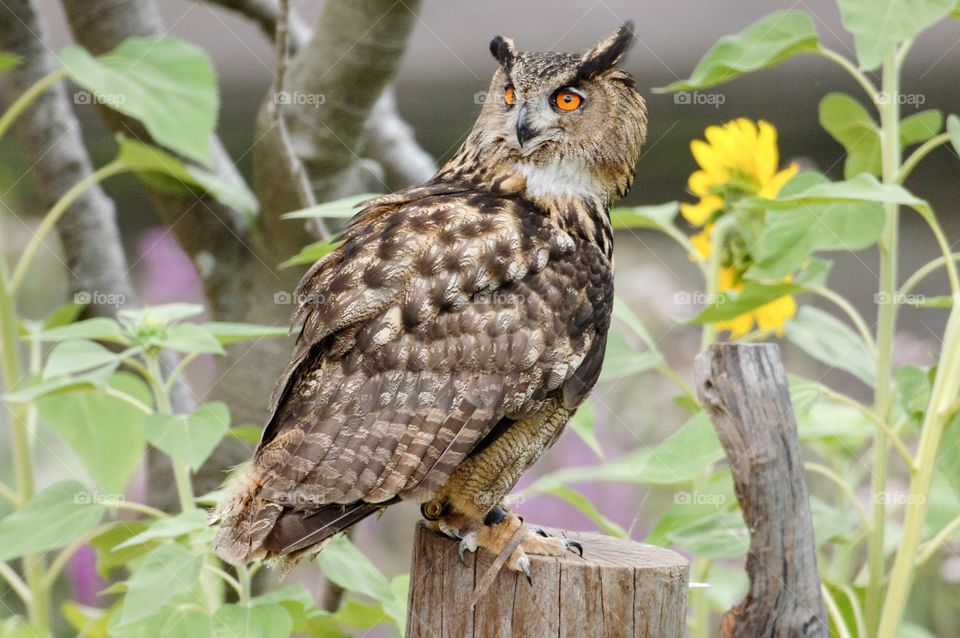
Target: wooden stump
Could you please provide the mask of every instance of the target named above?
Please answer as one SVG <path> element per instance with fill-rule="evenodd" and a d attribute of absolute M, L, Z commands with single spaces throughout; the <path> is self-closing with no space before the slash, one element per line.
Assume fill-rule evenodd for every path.
<path fill-rule="evenodd" d="M 799 442 L 786 376 L 776 344 L 719 344 L 698 355 L 695 368 L 700 402 L 709 413 L 728 458 L 736 492 L 751 538 L 746 566 L 751 585 L 747 598 L 724 615 L 722 637 L 727 638 L 826 638 L 828 634 L 827 618 L 821 595 L 811 515 Z"/>
<path fill-rule="evenodd" d="M 471 606 L 476 584 L 481 581 L 495 558 L 483 551 L 465 555 L 465 564 L 459 558 L 456 541 L 431 530 L 421 521 L 417 527 L 413 554 L 406 635 L 411 638 L 534 638 L 571 637 L 678 638 L 684 635 L 687 592 L 688 561 L 670 550 L 596 534 L 545 529 L 550 534 L 573 538 L 583 543 L 584 557 L 572 552 L 560 557 L 530 556 L 533 585 L 528 584 L 524 576 L 502 569 L 475 607 Z"/>

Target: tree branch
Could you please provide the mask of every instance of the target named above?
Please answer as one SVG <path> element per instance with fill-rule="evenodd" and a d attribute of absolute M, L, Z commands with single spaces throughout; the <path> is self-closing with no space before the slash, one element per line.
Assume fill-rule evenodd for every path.
<path fill-rule="evenodd" d="M 288 124 L 293 147 L 307 169 L 317 200 L 323 201 L 369 189 L 370 181 L 360 160 L 368 120 L 384 89 L 393 78 L 416 17 L 419 1 L 404 4 L 393 0 L 375 0 L 359 3 L 342 0 L 330 0 L 324 7 L 313 38 L 290 62 L 284 90 L 291 96 L 289 103 L 280 105 Z M 268 142 L 254 150 L 254 184 L 263 208 L 263 226 L 268 228 L 279 215 L 297 206 L 289 186 L 291 177 L 276 161 L 276 142 Z M 266 106 L 275 96 L 268 95 L 259 120 L 259 136 L 276 137 L 271 131 Z"/>
<path fill-rule="evenodd" d="M 97 184 L 82 193 L 57 226 L 72 294 L 86 293 L 92 301 L 85 312 L 94 316 L 116 315 L 117 303 L 135 302 L 135 294 L 128 275 L 128 268 L 116 222 L 116 211 L 112 201 Z M 83 142 L 79 123 L 71 108 L 65 83 L 57 82 L 39 96 L 29 109 L 17 120 L 15 129 L 44 210 L 48 210 L 68 189 L 93 173 L 92 164 Z M 0 10 L 0 33 L 0 49 L 21 55 L 23 61 L 4 76 L 2 86 L 4 101 L 9 104 L 36 82 L 59 68 L 44 41 L 45 29 L 31 0 L 8 0 Z M 100 300 L 110 300 L 110 304 L 100 304 Z"/>
<path fill-rule="evenodd" d="M 412 127 L 398 114 L 393 88 L 387 86 L 375 104 L 367 122 L 363 152 L 383 167 L 383 178 L 388 188 L 393 190 L 421 182 L 437 171 L 436 161 L 417 143 Z M 205 0 L 209 3 L 219 5 L 242 14 L 257 22 L 267 37 L 273 40 L 280 9 L 278 0 Z M 287 22 L 289 34 L 289 52 L 294 54 L 303 48 L 312 37 L 312 31 L 298 16 L 295 11 L 290 11 Z"/>
<path fill-rule="evenodd" d="M 203 267 L 199 269 L 208 287 L 214 289 L 229 284 L 234 265 L 248 250 L 238 238 L 246 237 L 248 223 L 243 214 L 228 207 L 207 196 L 180 195 L 150 191 L 150 196 L 158 213 L 175 234 L 183 247 L 195 260 L 202 255 Z M 98 55 L 113 49 L 129 36 L 149 37 L 164 34 L 165 30 L 155 3 L 151 0 L 62 0 L 74 36 L 81 45 Z M 218 178 L 228 183 L 241 184 L 242 178 L 218 139 L 212 139 L 213 170 Z M 139 139 L 149 140 L 149 136 L 138 122 L 102 106 L 100 110 L 108 125 L 114 130 Z"/>

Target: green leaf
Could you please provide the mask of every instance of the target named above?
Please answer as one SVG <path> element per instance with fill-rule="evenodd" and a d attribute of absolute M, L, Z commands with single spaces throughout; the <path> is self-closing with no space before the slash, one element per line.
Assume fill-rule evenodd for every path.
<path fill-rule="evenodd" d="M 785 296 L 803 290 L 799 285 L 791 283 L 766 284 L 750 280 L 741 291 L 724 293 L 692 319 L 688 322 L 699 325 L 729 320 L 756 309 Z"/>
<path fill-rule="evenodd" d="M 59 306 L 45 318 L 42 325 L 44 329 L 50 329 L 73 324 L 87 306 L 87 304 L 69 302 Z"/>
<path fill-rule="evenodd" d="M 118 568 L 125 567 L 132 561 L 144 555 L 154 548 L 155 544 L 142 544 L 117 550 L 118 545 L 144 531 L 147 527 L 146 523 L 139 521 L 123 521 L 115 524 L 91 539 L 90 543 L 97 553 L 97 572 L 104 578 L 108 578 Z"/>
<path fill-rule="evenodd" d="M 853 34 L 857 56 L 863 69 L 872 70 L 880 66 L 886 53 L 898 43 L 917 35 L 949 14 L 956 7 L 956 0 L 838 0 L 842 19 L 845 28 Z"/>
<path fill-rule="evenodd" d="M 341 242 L 331 239 L 311 243 L 303 247 L 297 255 L 279 264 L 279 268 L 286 268 L 297 265 L 312 264 L 338 248 Z"/>
<path fill-rule="evenodd" d="M 179 153 L 207 164 L 211 163 L 211 138 L 215 128 L 219 103 L 215 72 L 209 57 L 201 48 L 171 37 L 130 37 L 105 55 L 94 57 L 80 46 L 69 46 L 60 53 L 61 62 L 69 77 L 77 84 L 98 96 L 116 110 L 141 121 L 156 142 Z"/>
<path fill-rule="evenodd" d="M 919 422 L 926 410 L 930 395 L 932 384 L 928 372 L 910 364 L 906 364 L 897 368 L 894 374 L 895 383 L 897 388 L 898 402 L 905 413 L 911 417 L 915 422 Z"/>
<path fill-rule="evenodd" d="M 251 605 L 227 604 L 220 607 L 214 616 L 214 624 L 227 636 L 258 638 L 288 638 L 293 630 L 293 621 L 288 612 L 280 603 Z"/>
<path fill-rule="evenodd" d="M 812 19 L 806 13 L 798 11 L 786 11 L 772 14 L 754 23 L 738 35 L 721 38 L 700 61 L 689 79 L 675 82 L 657 91 L 669 92 L 700 89 L 727 82 L 747 73 L 774 66 L 799 53 L 816 51 L 819 47 L 817 35 Z"/>
<path fill-rule="evenodd" d="M 366 201 L 381 196 L 372 192 L 335 200 L 285 214 L 280 218 L 285 219 L 335 218 L 346 219 L 352 218 L 360 210 L 357 206 Z"/>
<path fill-rule="evenodd" d="M 874 361 L 860 336 L 845 324 L 828 313 L 810 306 L 802 306 L 798 313 L 786 326 L 786 336 L 788 340 L 815 359 L 828 366 L 844 370 L 852 374 L 872 388 L 876 377 Z"/>
<path fill-rule="evenodd" d="M 170 326 L 167 330 L 165 336 L 156 340 L 158 346 L 184 353 L 191 353 L 196 354 L 201 353 L 224 354 L 224 350 L 218 339 L 199 325 L 186 323 Z"/>
<path fill-rule="evenodd" d="M 72 340 L 57 344 L 49 354 L 42 373 L 42 380 L 48 380 L 52 378 L 86 371 L 110 364 L 117 364 L 120 358 L 118 353 L 114 352 L 95 342 L 84 340 Z"/>
<path fill-rule="evenodd" d="M 144 324 L 170 324 L 202 314 L 204 310 L 203 306 L 197 304 L 177 303 L 166 304 L 136 309 L 124 309 L 120 311 L 119 317 L 126 322 L 133 325 Z"/>
<path fill-rule="evenodd" d="M 113 609 L 102 609 L 84 606 L 72 601 L 67 601 L 62 604 L 61 609 L 63 615 L 72 628 L 85 638 L 109 638 L 108 623 Z M 7 638 L 13 638 L 7 634 L 2 634 Z"/>
<path fill-rule="evenodd" d="M 843 540 L 857 522 L 856 517 L 850 516 L 816 497 L 811 495 L 809 499 L 810 503 L 815 545 L 818 549 L 829 542 Z"/>
<path fill-rule="evenodd" d="M 117 343 L 126 345 L 130 342 L 123 334 L 121 327 L 115 320 L 108 318 L 91 318 L 67 325 L 52 327 L 35 334 L 31 338 L 42 341 L 64 341 L 74 339 L 85 339 Z"/>
<path fill-rule="evenodd" d="M 843 93 L 830 93 L 821 100 L 819 107 L 820 125 L 845 148 L 846 154 L 844 176 L 850 178 L 862 172 L 880 175 L 882 170 L 880 147 L 880 132 L 869 112 L 855 99 Z"/>
<path fill-rule="evenodd" d="M 700 412 L 687 421 L 685 425 L 659 445 L 641 448 L 601 465 L 561 469 L 542 477 L 526 490 L 531 493 L 547 491 L 556 487 L 594 481 L 614 481 L 669 485 L 683 483 L 701 475 L 713 463 L 723 458 L 724 453 L 710 421 L 704 412 Z"/>
<path fill-rule="evenodd" d="M 257 444 L 261 437 L 263 428 L 261 426 L 253 425 L 245 425 L 231 428 L 226 435 L 238 440 L 253 444 Z"/>
<path fill-rule="evenodd" d="M 210 172 L 196 166 L 185 163 L 161 149 L 118 135 L 117 140 L 119 147 L 117 160 L 125 164 L 140 177 L 146 185 L 158 191 L 178 194 L 200 192 L 209 194 L 225 205 L 252 217 L 258 209 L 259 204 L 244 182 L 227 182 Z"/>
<path fill-rule="evenodd" d="M 193 591 L 197 585 L 203 562 L 203 556 L 192 552 L 180 545 L 172 543 L 158 546 L 147 555 L 127 583 L 128 587 L 119 615 L 117 626 L 127 625 L 151 615 L 175 596 Z"/>
<path fill-rule="evenodd" d="M 223 346 L 245 341 L 258 340 L 273 337 L 284 337 L 289 335 L 290 329 L 286 326 L 273 326 L 224 322 L 207 322 L 199 325 L 200 327 L 219 341 Z"/>
<path fill-rule="evenodd" d="M 743 205 L 780 209 L 789 209 L 821 202 L 833 202 L 862 201 L 905 205 L 920 209 L 928 209 L 927 202 L 914 196 L 901 186 L 881 183 L 872 175 L 863 173 L 848 180 L 838 182 L 818 181 L 801 191 L 779 196 L 774 200 L 764 200 L 750 197 Z"/>
<path fill-rule="evenodd" d="M 347 590 L 368 596 L 381 603 L 385 612 L 392 618 L 403 634 L 406 620 L 406 598 L 397 596 L 384 575 L 342 534 L 333 537 L 324 549 L 318 556 L 317 561 L 326 577 Z"/>
<path fill-rule="evenodd" d="M 940 449 L 940 453 L 937 464 L 942 474 L 953 488 L 956 494 L 960 494 L 960 414 L 957 414 L 945 428 Z"/>
<path fill-rule="evenodd" d="M 600 459 L 604 458 L 603 450 L 598 441 L 595 434 L 596 416 L 592 403 L 588 401 L 580 406 L 570 420 L 569 425 L 573 430 Z"/>
<path fill-rule="evenodd" d="M 221 402 L 213 402 L 201 406 L 191 415 L 154 414 L 147 417 L 144 422 L 145 433 L 148 441 L 157 448 L 182 461 L 195 469 L 202 466 L 229 428 L 230 418 L 227 406 Z"/>
<path fill-rule="evenodd" d="M 609 382 L 644 372 L 654 368 L 662 362 L 661 356 L 655 352 L 636 353 L 629 345 L 624 335 L 620 330 L 613 328 L 608 332 L 603 366 L 601 370 L 600 381 Z"/>
<path fill-rule="evenodd" d="M 947 119 L 946 129 L 955 152 L 960 154 L 960 119 L 956 114 L 951 114 Z"/>
<path fill-rule="evenodd" d="M 620 207 L 610 210 L 611 225 L 615 229 L 646 228 L 659 230 L 672 226 L 679 209 L 679 202 L 670 202 L 659 205 L 634 207 Z"/>
<path fill-rule="evenodd" d="M 22 56 L 8 52 L 0 52 L 0 74 L 14 67 L 22 62 Z"/>
<path fill-rule="evenodd" d="M 585 495 L 580 492 L 568 487 L 557 486 L 543 492 L 560 498 L 573 506 L 593 521 L 601 531 L 606 534 L 620 538 L 628 538 L 627 531 L 613 521 L 604 516 Z"/>
<path fill-rule="evenodd" d="M 46 551 L 64 546 L 81 537 L 99 523 L 107 508 L 98 502 L 82 484 L 76 481 L 62 481 L 52 485 L 36 495 L 21 508 L 0 520 L 0 560 L 6 561 L 26 554 Z"/>
<path fill-rule="evenodd" d="M 116 545 L 112 550 L 116 551 L 142 544 L 159 539 L 173 539 L 206 527 L 208 523 L 208 515 L 203 509 L 191 509 L 172 517 L 160 519 L 154 522 L 144 531 Z"/>
<path fill-rule="evenodd" d="M 944 120 L 942 112 L 935 109 L 917 113 L 904 118 L 900 123 L 900 139 L 902 147 L 923 143 L 939 133 L 943 126 Z"/>
<path fill-rule="evenodd" d="M 630 309 L 628 304 L 621 298 L 615 295 L 613 311 L 613 318 L 621 323 L 640 338 L 649 351 L 659 354 L 656 342 L 648 331 L 639 317 Z"/>
<path fill-rule="evenodd" d="M 114 372 L 114 367 L 104 367 L 82 375 L 59 377 L 45 381 L 33 383 L 20 390 L 3 395 L 3 400 L 12 403 L 22 403 L 34 401 L 42 397 L 78 392 L 85 392 L 104 387 Z"/>
<path fill-rule="evenodd" d="M 41 422 L 65 441 L 80 459 L 98 486 L 106 494 L 122 497 L 128 482 L 139 466 L 145 449 L 143 422 L 145 416 L 142 411 L 125 401 L 96 390 L 42 397 L 37 404 Z M 149 404 L 151 395 L 143 382 L 132 374 L 122 372 L 114 375 L 109 384 L 112 388 Z"/>
<path fill-rule="evenodd" d="M 140 638 L 144 636 L 149 636 L 185 638 L 207 638 L 213 636 L 211 618 L 208 614 L 202 611 L 184 606 L 173 606 L 163 608 L 159 611 L 131 624 L 125 624 L 121 625 L 111 624 L 109 628 L 111 638 Z"/>

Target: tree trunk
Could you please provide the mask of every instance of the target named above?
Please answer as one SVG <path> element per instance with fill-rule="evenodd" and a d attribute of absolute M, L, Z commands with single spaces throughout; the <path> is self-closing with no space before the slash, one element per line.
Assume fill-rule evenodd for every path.
<path fill-rule="evenodd" d="M 599 534 L 546 530 L 549 534 L 578 539 L 583 544 L 583 558 L 572 552 L 560 557 L 530 556 L 532 585 L 522 576 L 503 568 L 485 593 L 472 605 L 476 583 L 480 583 L 495 559 L 482 550 L 459 559 L 456 541 L 432 531 L 422 522 L 416 526 L 407 621 L 407 638 L 566 637 L 680 638 L 684 634 L 687 594 L 688 562 L 680 554 L 664 549 Z"/>
<path fill-rule="evenodd" d="M 796 426 L 786 376 L 775 344 L 719 344 L 698 355 L 695 366 L 699 399 L 713 421 L 728 458 L 737 495 L 751 538 L 746 567 L 750 578 L 750 589 L 745 600 L 724 615 L 722 635 L 726 638 L 802 638 L 828 636 L 828 623 L 821 595 L 810 509 Z"/>

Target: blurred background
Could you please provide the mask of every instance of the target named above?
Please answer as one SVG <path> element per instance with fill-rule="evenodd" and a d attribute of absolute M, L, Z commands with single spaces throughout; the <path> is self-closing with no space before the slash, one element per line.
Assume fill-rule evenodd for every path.
<path fill-rule="evenodd" d="M 707 126 L 742 117 L 771 121 L 779 131 L 782 166 L 794 160 L 841 179 L 844 150 L 818 126 L 817 105 L 826 93 L 841 90 L 861 99 L 856 83 L 825 59 L 801 55 L 775 69 L 757 73 L 689 99 L 655 93 L 653 89 L 686 77 L 713 42 L 778 9 L 799 8 L 812 14 L 824 44 L 853 58 L 853 45 L 832 0 L 751 2 L 747 0 L 647 2 L 620 0 L 530 2 L 526 1 L 445 2 L 425 0 L 396 81 L 399 110 L 425 148 L 442 162 L 457 149 L 481 108 L 476 93 L 486 90 L 494 65 L 487 44 L 497 34 L 513 37 L 520 49 L 582 51 L 629 18 L 637 23 L 638 40 L 625 65 L 645 94 L 649 110 L 649 134 L 634 186 L 624 204 L 639 205 L 694 199 L 685 192 L 686 177 L 696 168 L 688 146 Z M 256 25 L 221 8 L 198 2 L 167 0 L 160 5 L 171 34 L 201 46 L 214 58 L 222 94 L 219 135 L 242 172 L 248 177 L 255 116 L 273 79 L 274 49 Z M 649 232 L 621 232 L 617 237 L 617 291 L 650 328 L 671 364 L 690 381 L 692 360 L 699 347 L 699 329 L 679 323 L 697 312 L 678 291 L 703 289 L 696 269 L 671 241 Z M 108 181 L 105 188 L 116 201 L 127 252 L 146 302 L 203 301 L 202 288 L 190 260 L 164 231 L 136 179 L 125 177 Z M 644 373 L 599 386 L 592 397 L 598 417 L 597 434 L 607 459 L 665 438 L 685 420 L 685 413 L 671 402 L 675 387 L 658 375 Z M 912 50 L 907 62 L 903 92 L 918 98 L 903 107 L 903 116 L 925 109 L 960 110 L 960 41 L 955 24 L 941 23 Z M 669 492 L 609 483 L 580 486 L 606 516 L 629 530 L 640 541 L 673 497 Z M 415 507 L 392 508 L 381 520 L 367 520 L 357 529 L 356 541 L 389 576 L 407 571 Z M 908 188 L 934 205 L 951 240 L 960 237 L 958 157 L 944 146 L 911 178 Z M 873 283 L 878 263 L 874 249 L 855 254 L 833 253 L 832 287 L 857 306 L 870 323 L 875 315 Z M 933 363 L 946 312 L 907 308 L 896 338 L 896 360 L 928 366 Z M 25 163 L 13 138 L 0 145 L 0 183 L 11 186 L 2 196 L 10 208 L 39 216 Z M 38 317 L 62 302 L 68 287 L 57 262 L 49 256 L 49 267 L 29 283 L 24 313 Z M 526 520 L 557 527 L 592 529 L 596 527 L 575 509 L 548 495 L 517 503 Z M 551 469 L 604 462 L 570 432 L 544 458 L 519 488 Z M 825 369 L 783 343 L 788 370 L 844 388 L 855 397 L 868 398 L 868 389 L 843 371 Z M 920 218 L 904 212 L 902 272 L 912 272 L 933 255 L 933 240 Z M 113 139 L 90 105 L 75 106 L 97 165 L 113 157 Z M 56 1 L 42 1 L 55 52 L 69 43 L 69 31 Z M 294 0 L 291 5 L 311 24 L 324 3 Z M 194 383 L 201 389 L 216 378 L 213 361 L 194 370 Z M 7 248 L 21 244 L 29 231 L 9 224 L 3 242 Z M 930 277 L 917 292 L 943 291 L 945 279 Z M 960 580 L 960 564 L 948 565 L 947 579 Z"/>

